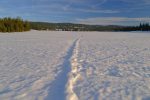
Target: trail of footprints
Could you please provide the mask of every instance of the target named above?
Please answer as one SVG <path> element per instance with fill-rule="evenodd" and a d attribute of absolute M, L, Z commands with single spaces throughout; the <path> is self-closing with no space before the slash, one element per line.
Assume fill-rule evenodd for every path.
<path fill-rule="evenodd" d="M 82 68 L 82 67 L 78 62 L 78 53 L 80 40 L 79 38 L 76 42 L 76 44 L 74 48 L 70 63 L 71 63 L 71 70 L 69 74 L 68 75 L 68 82 L 66 88 L 67 86 L 67 100 L 79 100 L 77 95 L 74 90 L 74 87 L 77 82 L 77 81 L 81 79 L 81 76 L 79 72 Z"/>

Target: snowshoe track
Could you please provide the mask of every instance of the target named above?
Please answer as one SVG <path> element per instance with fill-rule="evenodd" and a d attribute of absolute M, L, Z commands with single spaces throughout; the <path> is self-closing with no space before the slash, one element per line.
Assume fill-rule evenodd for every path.
<path fill-rule="evenodd" d="M 68 82 L 66 87 L 67 89 L 67 100 L 79 100 L 77 95 L 74 90 L 74 87 L 77 81 L 80 80 L 81 76 L 79 72 L 79 71 L 81 68 L 79 67 L 81 67 L 79 63 L 78 62 L 78 53 L 79 47 L 80 39 L 78 39 L 75 44 L 75 45 L 72 56 L 70 61 L 71 69 L 70 73 L 68 73 Z"/>

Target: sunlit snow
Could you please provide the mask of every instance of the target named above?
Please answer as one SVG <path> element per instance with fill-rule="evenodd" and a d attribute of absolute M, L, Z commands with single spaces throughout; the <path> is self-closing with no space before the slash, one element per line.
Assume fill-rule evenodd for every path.
<path fill-rule="evenodd" d="M 19 33 L 0 33 L 0 100 L 150 100 L 150 33 L 134 32 L 66 32 L 36 31 L 32 30 L 34 31 Z"/>

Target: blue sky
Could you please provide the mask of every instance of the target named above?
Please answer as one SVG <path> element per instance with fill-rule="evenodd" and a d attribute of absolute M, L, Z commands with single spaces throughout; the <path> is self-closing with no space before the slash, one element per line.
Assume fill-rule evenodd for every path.
<path fill-rule="evenodd" d="M 136 25 L 140 23 L 141 22 L 150 22 L 150 0 L 0 0 L 0 17 L 15 17 L 19 16 L 25 19 L 32 21 L 56 22 L 69 22 L 87 24 L 92 24 L 107 25 L 111 24 L 112 25 Z"/>

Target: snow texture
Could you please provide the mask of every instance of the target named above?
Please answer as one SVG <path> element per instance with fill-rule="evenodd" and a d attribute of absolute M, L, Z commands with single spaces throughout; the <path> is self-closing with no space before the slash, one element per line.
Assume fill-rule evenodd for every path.
<path fill-rule="evenodd" d="M 32 30 L 34 31 L 19 33 L 0 33 L 0 100 L 150 100 L 150 33 L 130 32 L 64 32 L 36 31 Z"/>

